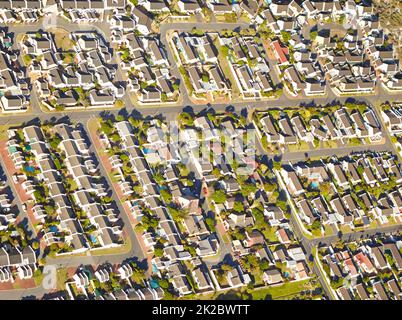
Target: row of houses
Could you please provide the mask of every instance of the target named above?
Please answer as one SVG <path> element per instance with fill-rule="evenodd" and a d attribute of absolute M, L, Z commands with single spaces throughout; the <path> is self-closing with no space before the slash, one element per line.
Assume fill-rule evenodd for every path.
<path fill-rule="evenodd" d="M 22 248 L 15 247 L 7 244 L 3 244 L 0 248 L 0 283 L 11 282 L 11 283 L 15 282 L 15 274 L 17 274 L 19 279 L 23 280 L 33 278 L 34 273 L 37 269 L 37 263 L 36 254 L 33 249 L 29 246 Z"/>
<path fill-rule="evenodd" d="M 271 47 L 282 69 L 281 73 L 293 93 L 298 94 L 302 92 L 306 95 L 318 95 L 325 94 L 325 74 L 331 86 L 337 94 L 364 93 L 374 92 L 378 78 L 383 81 L 390 90 L 397 90 L 401 80 L 398 60 L 395 59 L 392 45 L 385 44 L 385 35 L 379 24 L 378 15 L 374 14 L 372 6 L 361 3 L 357 4 L 353 1 L 342 2 L 338 1 L 325 2 L 305 1 L 300 5 L 295 1 L 287 3 L 273 3 L 258 16 L 257 23 L 266 23 L 279 37 L 282 31 L 291 35 L 286 47 L 277 40 L 271 42 Z M 305 38 L 303 30 L 309 26 L 310 20 L 317 21 L 324 21 L 328 20 L 345 21 L 355 24 L 357 28 L 349 28 L 344 36 L 331 35 L 331 30 L 317 25 L 317 36 L 309 40 Z M 312 50 L 316 51 L 318 56 L 314 57 L 311 53 Z M 290 53 L 288 47 L 292 47 L 292 53 Z"/>
<path fill-rule="evenodd" d="M 174 46 L 174 52 L 180 63 L 184 67 L 191 84 L 193 93 L 197 95 L 201 94 L 205 94 L 209 92 L 222 95 L 228 95 L 230 98 L 231 88 L 228 79 L 224 76 L 223 72 L 218 62 L 218 52 L 213 42 L 212 37 L 217 35 L 207 34 L 200 36 L 196 36 L 182 32 L 183 33 L 174 32 L 172 39 Z"/>
<path fill-rule="evenodd" d="M 119 238 L 122 230 L 114 224 L 118 220 L 110 205 L 101 203 L 99 199 L 107 195 L 106 188 L 102 182 L 97 182 L 97 170 L 84 135 L 80 129 L 61 124 L 54 127 L 53 136 L 58 142 L 57 146 L 50 146 L 40 126 L 29 126 L 22 129 L 24 141 L 19 141 L 16 131 L 9 131 L 10 138 L 7 144 L 10 157 L 18 171 L 22 171 L 17 180 L 21 185 L 27 197 L 34 202 L 27 208 L 31 218 L 42 225 L 44 242 L 49 246 L 53 244 L 67 246 L 55 253 L 79 253 L 90 249 L 114 247 L 120 244 Z M 75 180 L 75 188 L 67 185 L 67 179 Z M 63 172 L 60 168 L 63 163 L 68 170 Z M 55 157 L 60 157 L 56 164 Z M 28 176 L 24 172 L 29 172 Z"/>
<path fill-rule="evenodd" d="M 22 53 L 29 57 L 29 63 L 28 70 L 41 99 L 43 103 L 51 109 L 59 107 L 65 108 L 94 107 L 108 107 L 113 106 L 117 98 L 121 98 L 124 94 L 124 88 L 113 82 L 116 72 L 116 66 L 112 64 L 112 53 L 107 43 L 97 32 L 76 32 L 70 34 L 71 42 L 76 44 L 72 47 L 74 54 L 64 52 L 56 46 L 53 34 L 45 32 L 28 32 L 21 45 Z M 87 96 L 81 92 L 87 92 Z M 94 85 L 98 83 L 98 88 Z"/>
<path fill-rule="evenodd" d="M 402 114 L 400 105 L 394 105 L 389 108 L 385 108 L 385 106 L 381 111 L 381 115 L 388 130 L 391 134 L 398 134 L 402 132 Z"/>
<path fill-rule="evenodd" d="M 16 275 L 21 280 L 32 278 L 37 267 L 36 254 L 30 245 L 23 245 L 21 241 L 27 235 L 20 233 L 27 231 L 24 229 L 16 230 L 15 223 L 17 223 L 19 214 L 17 205 L 14 202 L 13 195 L 10 191 L 10 189 L 5 180 L 0 180 L 0 231 L 4 235 L 8 236 L 8 240 L 3 238 L 0 248 L 0 283 L 9 282 L 14 283 Z"/>
<path fill-rule="evenodd" d="M 371 108 L 367 108 L 362 114 L 359 109 L 348 110 L 345 106 L 336 110 L 332 115 L 326 114 L 320 118 L 318 117 L 312 117 L 307 123 L 302 116 L 297 114 L 289 118 L 285 113 L 276 120 L 271 114 L 261 117 L 259 123 L 269 143 L 290 144 L 295 144 L 300 141 L 307 142 L 313 142 L 315 138 L 320 141 L 335 140 L 340 140 L 356 138 L 362 139 L 367 138 L 372 142 L 380 140 L 382 135 L 380 124 L 374 112 Z"/>
<path fill-rule="evenodd" d="M 165 50 L 158 36 L 139 37 L 132 32 L 126 33 L 119 28 L 113 29 L 113 41 L 120 47 L 119 51 L 121 60 L 120 64 L 123 71 L 127 72 L 128 78 L 128 89 L 136 94 L 140 103 L 157 103 L 177 100 L 179 95 L 176 84 L 177 80 L 173 78 L 170 72 L 170 64 Z"/>
<path fill-rule="evenodd" d="M 157 237 L 163 237 L 166 241 L 163 246 L 163 256 L 153 258 L 154 269 L 171 279 L 176 292 L 180 295 L 190 294 L 192 290 L 180 260 L 190 260 L 191 256 L 183 246 L 184 241 L 195 248 L 196 255 L 202 257 L 213 255 L 217 252 L 219 245 L 216 239 L 211 235 L 206 226 L 205 219 L 200 210 L 199 199 L 193 196 L 181 183 L 179 171 L 176 165 L 178 161 L 173 150 L 162 138 L 162 133 L 158 133 L 156 121 L 151 123 L 147 130 L 147 140 L 139 145 L 132 126 L 128 121 L 116 122 L 115 127 L 121 139 L 120 144 L 134 172 L 135 178 L 141 185 L 141 192 L 134 197 L 131 193 L 126 203 L 134 219 L 144 226 L 149 219 L 156 219 L 157 223 L 155 230 L 146 226 L 142 234 L 142 239 L 147 253 L 152 254 L 160 244 Z M 150 168 L 156 164 L 162 164 L 164 168 L 162 173 L 167 182 L 162 188 L 154 179 L 155 169 Z M 172 205 L 177 210 L 184 210 L 188 212 L 185 218 L 180 222 L 172 217 L 170 212 Z M 119 184 L 122 192 L 129 191 L 131 187 L 124 186 L 132 183 L 128 178 L 127 174 L 121 172 Z M 161 189 L 171 194 L 171 200 L 168 204 L 160 194 Z M 111 161 L 115 170 L 119 172 L 119 160 L 114 157 Z M 167 157 L 163 153 L 163 149 L 171 155 Z"/>
<path fill-rule="evenodd" d="M 267 61 L 265 51 L 261 44 L 256 42 L 253 37 L 241 37 L 239 36 L 226 38 L 221 36 L 220 35 L 219 40 L 221 46 L 227 49 L 228 53 L 224 58 L 228 60 L 228 61 L 233 78 L 234 78 L 243 98 L 255 98 L 268 96 L 273 92 L 274 88 L 270 74 L 270 68 Z"/>
<path fill-rule="evenodd" d="M 102 265 L 97 268 L 95 272 L 91 267 L 85 267 L 77 269 L 71 280 L 65 284 L 69 298 L 73 300 L 82 298 L 94 300 L 161 300 L 164 296 L 164 290 L 158 286 L 152 285 L 152 283 L 145 278 L 141 283 L 136 283 L 131 280 L 133 273 L 133 264 L 128 262 L 113 266 Z M 113 277 L 119 281 L 120 288 L 117 289 L 110 287 L 101 293 L 99 291 L 99 285 L 106 289 L 110 284 Z"/>
<path fill-rule="evenodd" d="M 25 68 L 20 63 L 20 57 L 18 52 L 14 50 L 13 45 L 14 45 L 12 36 L 8 32 L 8 28 L 0 28 L 0 89 L 3 93 L 0 98 L 0 105 L 1 109 L 4 113 L 11 112 L 19 112 L 24 111 L 28 108 L 29 100 L 30 90 Z"/>
<path fill-rule="evenodd" d="M 344 300 L 368 300 L 372 299 L 381 300 L 401 300 L 402 298 L 400 277 L 394 275 L 400 274 L 401 268 L 400 240 L 395 242 L 387 238 L 385 243 L 381 243 L 375 239 L 372 241 L 365 241 L 357 243 L 357 248 L 352 251 L 347 245 L 343 249 L 335 248 L 331 246 L 325 249 L 325 253 L 322 258 L 323 262 L 326 267 L 332 286 L 335 287 L 339 299 Z M 339 286 L 333 286 L 346 278 L 350 279 Z M 390 276 L 381 276 L 391 273 Z"/>
<path fill-rule="evenodd" d="M 56 4 L 54 0 L 49 1 L 35 0 L 31 1 L 25 0 L 2 0 L 0 3 L 0 23 L 32 23 L 37 21 L 50 9 Z"/>
<path fill-rule="evenodd" d="M 324 224 L 335 224 L 348 225 L 353 229 L 357 221 L 362 221 L 362 225 L 367 225 L 373 220 L 377 220 L 380 224 L 388 223 L 391 218 L 396 220 L 400 219 L 401 211 L 401 191 L 399 185 L 402 180 L 400 168 L 394 157 L 383 154 L 374 155 L 362 154 L 362 155 L 339 159 L 335 158 L 328 161 L 322 161 L 311 164 L 300 163 L 292 164 L 288 167 L 282 168 L 281 172 L 286 188 L 295 201 L 299 213 L 303 221 L 310 226 L 317 220 Z M 322 195 L 309 194 L 310 191 L 318 190 L 324 183 L 330 183 L 330 191 Z M 376 196 L 371 188 L 382 185 L 384 192 Z M 388 182 L 395 181 L 396 187 Z M 356 189 L 358 185 L 367 187 Z"/>
<path fill-rule="evenodd" d="M 272 192 L 266 192 L 262 186 L 267 182 L 267 178 L 262 176 L 257 170 L 258 166 L 257 160 L 249 153 L 244 128 L 239 121 L 225 115 L 217 115 L 213 118 L 202 115 L 197 115 L 194 120 L 194 127 L 200 129 L 202 133 L 200 140 L 196 140 L 196 136 L 192 138 L 190 128 L 182 129 L 188 152 L 196 154 L 198 144 L 204 141 L 209 141 L 206 146 L 214 155 L 212 162 L 207 156 L 197 160 L 197 157 L 192 156 L 190 162 L 198 177 L 202 179 L 204 187 L 211 194 L 220 190 L 225 193 L 225 201 L 221 202 L 212 198 L 213 209 L 222 221 L 225 232 L 232 239 L 231 254 L 233 261 L 230 265 L 232 270 L 223 270 L 219 267 L 210 269 L 211 277 L 217 291 L 242 287 L 252 282 L 257 286 L 264 285 L 278 285 L 285 281 L 296 281 L 308 279 L 310 272 L 302 249 L 293 239 L 293 232 L 288 220 L 282 210 L 268 200 Z M 260 263 L 267 263 L 268 267 L 261 272 L 262 283 L 253 282 L 250 276 L 251 270 L 246 265 L 246 261 L 253 259 L 255 256 Z M 258 186 L 255 191 L 251 192 L 246 196 L 242 195 L 241 179 Z M 266 228 L 272 228 L 277 240 L 266 240 L 264 234 L 258 229 L 266 223 Z M 252 208 L 261 208 L 263 224 L 259 218 L 258 226 Z M 220 147 L 221 141 L 218 133 L 225 134 L 225 143 L 227 150 L 223 151 Z M 277 267 L 278 263 L 286 265 L 287 273 L 282 273 Z M 239 233 L 244 235 L 242 240 L 236 239 Z M 232 163 L 236 162 L 239 166 L 236 169 Z M 232 151 L 237 156 L 231 157 Z"/>

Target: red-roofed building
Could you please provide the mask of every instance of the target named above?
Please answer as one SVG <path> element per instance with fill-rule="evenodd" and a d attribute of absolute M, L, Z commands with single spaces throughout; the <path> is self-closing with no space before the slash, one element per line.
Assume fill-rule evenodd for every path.
<path fill-rule="evenodd" d="M 276 232 L 276 236 L 277 235 L 279 241 L 283 244 L 289 244 L 291 242 L 287 233 L 285 229 L 281 228 Z"/>
<path fill-rule="evenodd" d="M 347 273 L 349 273 L 352 278 L 355 277 L 357 277 L 359 274 L 352 260 L 349 258 L 344 261 L 344 268 Z"/>
<path fill-rule="evenodd" d="M 286 46 L 282 46 L 282 45 L 278 40 L 274 40 L 276 41 L 271 42 L 271 46 L 275 55 L 275 56 L 277 59 L 279 64 L 282 65 L 289 64 L 288 58 L 287 57 L 289 54 L 289 50 Z"/>
<path fill-rule="evenodd" d="M 354 258 L 357 264 L 362 271 L 367 274 L 371 274 L 376 273 L 376 270 L 369 258 L 362 252 L 360 252 L 354 256 Z"/>

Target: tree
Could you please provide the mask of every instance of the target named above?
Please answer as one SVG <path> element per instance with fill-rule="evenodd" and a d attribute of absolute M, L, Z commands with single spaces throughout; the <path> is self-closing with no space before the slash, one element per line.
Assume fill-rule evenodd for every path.
<path fill-rule="evenodd" d="M 173 207 L 169 206 L 169 211 L 174 221 L 177 221 L 175 222 L 182 220 L 186 218 L 188 214 L 188 211 L 184 210 L 180 210 Z"/>
<path fill-rule="evenodd" d="M 137 263 L 133 262 L 131 264 L 132 271 L 133 269 L 132 280 L 133 280 L 137 283 L 142 283 L 145 278 L 145 270 L 139 267 Z"/>
<path fill-rule="evenodd" d="M 282 211 L 286 212 L 287 210 L 287 205 L 286 201 L 281 200 L 277 200 L 276 202 L 276 206 L 282 209 Z"/>
<path fill-rule="evenodd" d="M 163 255 L 163 248 L 159 247 L 155 247 L 154 250 L 154 255 L 157 257 L 162 257 Z"/>
<path fill-rule="evenodd" d="M 252 183 L 245 183 L 241 188 L 241 192 L 244 197 L 246 197 L 250 195 L 255 193 L 257 189 L 256 185 Z"/>
<path fill-rule="evenodd" d="M 193 118 L 190 114 L 191 113 L 185 112 L 181 112 L 178 117 L 181 124 L 188 126 L 193 126 L 194 119 Z"/>
<path fill-rule="evenodd" d="M 34 191 L 34 195 L 36 202 L 40 203 L 44 203 L 46 200 L 46 198 L 43 188 L 39 189 L 39 188 Z"/>
<path fill-rule="evenodd" d="M 203 82 L 209 82 L 210 78 L 209 80 L 209 75 L 207 73 L 203 73 L 205 74 L 202 74 L 201 78 Z"/>
<path fill-rule="evenodd" d="M 116 121 L 121 122 L 121 121 L 125 121 L 125 119 L 123 115 L 117 115 L 116 117 Z"/>
<path fill-rule="evenodd" d="M 281 166 L 282 168 L 281 163 L 282 162 L 276 161 L 273 162 L 273 167 L 274 169 L 279 171 L 280 169 L 281 171 Z"/>
<path fill-rule="evenodd" d="M 216 229 L 215 226 L 216 222 L 214 218 L 209 217 L 205 219 L 205 223 L 206 223 L 210 231 L 214 233 L 215 231 L 216 233 Z"/>
<path fill-rule="evenodd" d="M 224 190 L 216 190 L 212 195 L 212 200 L 217 204 L 221 204 L 226 202 L 227 198 L 226 194 Z"/>
<path fill-rule="evenodd" d="M 162 189 L 161 191 L 160 189 L 160 194 L 166 203 L 168 203 L 172 202 L 172 197 L 171 193 L 164 189 Z"/>
<path fill-rule="evenodd" d="M 170 284 L 169 283 L 166 279 L 160 279 L 158 282 L 160 287 L 165 290 L 167 290 L 168 289 Z"/>
<path fill-rule="evenodd" d="M 144 215 L 141 220 L 141 222 L 146 230 L 149 230 L 150 228 L 155 229 L 158 225 L 158 219 L 154 217 L 146 215 Z"/>
<path fill-rule="evenodd" d="M 268 261 L 266 261 L 268 260 L 264 258 L 261 262 L 260 260 L 259 266 L 262 271 L 265 271 L 269 269 L 270 267 L 270 265 Z"/>
<path fill-rule="evenodd" d="M 316 219 L 312 224 L 312 230 L 317 230 L 321 229 L 322 224 L 321 224 L 320 220 Z"/>
<path fill-rule="evenodd" d="M 330 182 L 324 182 L 320 184 L 320 191 L 324 197 L 326 197 L 330 194 L 332 190 Z"/>
<path fill-rule="evenodd" d="M 239 213 L 242 213 L 244 211 L 244 207 L 243 203 L 239 201 L 235 201 L 234 204 L 233 208 L 234 210 L 235 211 Z"/>
<path fill-rule="evenodd" d="M 315 41 L 316 37 L 318 36 L 318 32 L 317 31 L 313 31 L 311 32 L 310 33 L 310 39 L 311 41 Z"/>
<path fill-rule="evenodd" d="M 227 272 L 232 270 L 233 269 L 232 266 L 231 266 L 227 264 L 222 264 L 220 269 L 223 271 Z"/>
<path fill-rule="evenodd" d="M 32 242 L 32 245 L 31 245 L 34 250 L 40 249 L 39 248 L 39 242 L 37 241 Z"/>
<path fill-rule="evenodd" d="M 223 56 L 223 57 L 227 58 L 229 54 L 229 47 L 225 45 L 223 46 L 221 46 L 220 51 Z"/>
<path fill-rule="evenodd" d="M 101 121 L 100 126 L 101 131 L 108 136 L 112 134 L 114 130 L 113 125 L 108 121 Z"/>
<path fill-rule="evenodd" d="M 57 149 L 59 144 L 61 143 L 61 139 L 57 136 L 53 136 L 50 140 L 49 138 L 50 147 L 51 145 L 52 149 Z"/>
<path fill-rule="evenodd" d="M 290 41 L 291 37 L 291 34 L 289 32 L 285 31 L 281 31 L 281 35 L 282 39 L 286 44 Z"/>

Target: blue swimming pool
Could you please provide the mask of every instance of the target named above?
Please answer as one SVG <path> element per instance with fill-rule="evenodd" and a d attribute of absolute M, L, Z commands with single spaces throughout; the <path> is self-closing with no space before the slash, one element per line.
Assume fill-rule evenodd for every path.
<path fill-rule="evenodd" d="M 160 287 L 159 284 L 158 280 L 152 279 L 151 278 L 150 283 L 151 288 L 156 289 L 158 289 Z"/>
<path fill-rule="evenodd" d="M 31 173 L 35 172 L 35 168 L 32 166 L 26 166 L 25 169 L 27 172 L 33 172 Z"/>
<path fill-rule="evenodd" d="M 158 269 L 155 264 L 152 264 L 152 272 L 154 273 L 158 273 Z"/>
<path fill-rule="evenodd" d="M 153 150 L 148 148 L 143 148 L 142 151 L 145 155 L 146 154 L 153 153 Z"/>
<path fill-rule="evenodd" d="M 97 243 L 97 238 L 93 235 L 91 235 L 89 236 L 91 241 L 95 244 Z"/>
<path fill-rule="evenodd" d="M 311 182 L 311 187 L 315 189 L 317 189 L 319 187 L 319 183 L 315 181 Z"/>

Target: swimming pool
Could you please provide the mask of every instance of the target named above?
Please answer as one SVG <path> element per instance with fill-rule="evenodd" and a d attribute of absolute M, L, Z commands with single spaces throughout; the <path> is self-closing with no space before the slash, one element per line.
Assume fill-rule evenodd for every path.
<path fill-rule="evenodd" d="M 97 243 L 97 238 L 93 235 L 91 235 L 89 236 L 91 241 L 95 244 Z"/>
<path fill-rule="evenodd" d="M 156 289 L 158 289 L 160 287 L 159 284 L 158 280 L 152 279 L 151 279 L 149 283 L 150 283 L 151 288 Z"/>
<path fill-rule="evenodd" d="M 144 154 L 147 154 L 155 152 L 151 149 L 147 148 L 143 148 L 142 151 Z"/>
<path fill-rule="evenodd" d="M 311 182 L 311 187 L 315 189 L 317 189 L 319 187 L 319 183 L 315 181 Z"/>
<path fill-rule="evenodd" d="M 25 169 L 25 171 L 32 173 L 35 172 L 35 168 L 32 166 L 26 166 Z"/>

